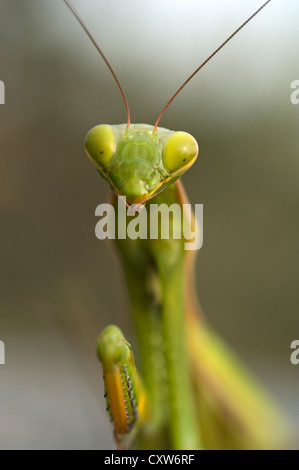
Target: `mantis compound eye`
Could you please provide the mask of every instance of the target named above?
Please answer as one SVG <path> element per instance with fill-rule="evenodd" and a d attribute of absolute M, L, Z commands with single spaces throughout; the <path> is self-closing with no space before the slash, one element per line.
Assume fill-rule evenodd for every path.
<path fill-rule="evenodd" d="M 185 132 L 174 132 L 166 141 L 164 145 L 162 157 L 163 163 L 166 170 L 171 173 L 182 173 L 188 169 L 192 165 L 196 159 L 199 151 L 198 145 L 195 139 L 189 134 Z"/>
<path fill-rule="evenodd" d="M 99 125 L 94 127 L 87 133 L 85 141 L 85 148 L 88 156 L 93 163 L 96 167 L 101 169 L 107 165 L 110 161 L 115 152 L 116 148 L 116 141 L 114 133 L 112 127 L 108 125 Z"/>

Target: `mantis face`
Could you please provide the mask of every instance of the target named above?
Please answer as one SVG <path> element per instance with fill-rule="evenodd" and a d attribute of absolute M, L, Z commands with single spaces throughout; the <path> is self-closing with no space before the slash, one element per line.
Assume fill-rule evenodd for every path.
<path fill-rule="evenodd" d="M 132 124 L 128 129 L 125 123 L 121 125 L 99 125 L 91 129 L 86 136 L 85 145 L 87 154 L 100 173 L 108 182 L 113 191 L 117 194 L 126 197 L 128 203 L 143 203 L 162 191 L 180 177 L 196 160 L 198 153 L 198 145 L 195 139 L 189 134 L 185 132 L 175 132 L 163 128 L 142 124 Z"/>

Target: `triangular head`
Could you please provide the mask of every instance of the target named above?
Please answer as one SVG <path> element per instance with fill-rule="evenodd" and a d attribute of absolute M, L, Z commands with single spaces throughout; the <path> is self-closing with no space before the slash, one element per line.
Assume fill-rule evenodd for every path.
<path fill-rule="evenodd" d="M 107 180 L 111 188 L 117 195 L 125 196 L 129 204 L 138 203 L 143 203 L 161 192 L 183 175 L 184 172 L 192 166 L 198 156 L 198 145 L 195 139 L 189 134 L 185 132 L 176 132 L 159 127 L 156 129 L 152 126 L 144 124 L 131 124 L 128 129 L 124 123 L 120 125 L 97 125 L 87 133 L 85 144 L 87 154 L 103 178 Z"/>

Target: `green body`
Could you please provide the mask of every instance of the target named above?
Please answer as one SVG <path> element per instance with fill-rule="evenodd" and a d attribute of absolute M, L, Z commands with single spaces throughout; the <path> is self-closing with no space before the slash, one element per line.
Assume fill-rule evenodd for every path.
<path fill-rule="evenodd" d="M 193 253 L 184 249 L 184 237 L 174 239 L 175 228 L 182 230 L 184 219 L 173 214 L 170 221 L 173 226 L 172 235 L 165 239 L 161 234 L 155 239 L 146 238 L 133 240 L 116 234 L 116 244 L 125 273 L 138 344 L 138 366 L 144 387 L 143 392 L 147 404 L 145 413 L 140 409 L 140 425 L 131 440 L 134 447 L 155 449 L 246 448 L 271 448 L 279 445 L 282 432 L 282 426 L 267 397 L 244 372 L 243 368 L 217 337 L 209 331 L 204 321 L 199 319 L 193 291 Z M 187 201 L 178 179 L 195 161 L 198 150 L 197 144 L 189 134 L 158 129 L 143 125 L 133 125 L 127 130 L 125 125 L 115 126 L 97 126 L 90 131 L 86 139 L 87 153 L 101 174 L 109 183 L 115 194 L 116 227 L 124 212 L 118 213 L 117 195 L 125 196 L 128 203 L 143 203 L 147 209 L 153 204 L 165 204 L 163 217 L 168 215 L 167 209 L 173 204 L 183 205 Z M 104 370 L 111 361 L 111 353 L 100 354 Z M 104 351 L 107 337 L 99 342 L 100 349 Z M 147 210 L 148 230 L 152 221 Z"/>
<path fill-rule="evenodd" d="M 201 448 L 198 420 L 195 413 L 195 405 L 191 398 L 191 378 L 187 354 L 184 320 L 184 263 L 185 253 L 183 245 L 185 239 L 175 239 L 140 240 L 120 239 L 116 238 L 116 243 L 125 272 L 139 348 L 139 366 L 148 396 L 151 418 L 147 430 L 147 447 L 152 448 L 193 449 Z M 147 203 L 164 204 L 170 205 L 178 202 L 177 185 L 173 185 Z M 181 219 L 171 221 L 181 226 Z"/>

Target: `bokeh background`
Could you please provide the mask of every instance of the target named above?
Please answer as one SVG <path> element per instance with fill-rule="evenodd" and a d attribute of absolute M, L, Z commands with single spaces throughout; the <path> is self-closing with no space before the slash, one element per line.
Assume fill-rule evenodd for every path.
<path fill-rule="evenodd" d="M 61 0 L 0 0 L 0 78 L 6 84 L 6 105 L 0 105 L 0 278 L 0 338 L 6 344 L 6 366 L 0 366 L 0 449 L 113 449 L 112 429 L 106 416 L 100 367 L 95 354 L 95 337 L 109 323 L 119 324 L 133 345 L 135 340 L 120 265 L 109 243 L 97 240 L 94 233 L 96 205 L 107 200 L 109 190 L 85 156 L 83 144 L 86 131 L 97 123 L 121 123 L 125 121 L 125 111 L 119 92 L 106 66 Z M 199 140 L 201 153 L 197 163 L 183 180 L 192 203 L 204 203 L 204 245 L 198 256 L 197 283 L 201 303 L 208 319 L 270 390 L 288 417 L 293 428 L 289 446 L 298 449 L 298 419 L 299 367 L 290 364 L 290 342 L 298 338 L 299 210 L 299 107 L 290 103 L 290 82 L 299 78 L 298 59 L 298 1 L 274 1 L 204 69 L 179 96 L 162 119 L 161 126 L 188 131 Z M 255 0 L 152 0 L 146 3 L 135 0 L 73 0 L 119 74 L 130 104 L 133 122 L 153 123 L 165 102 L 192 71 L 263 2 Z"/>

